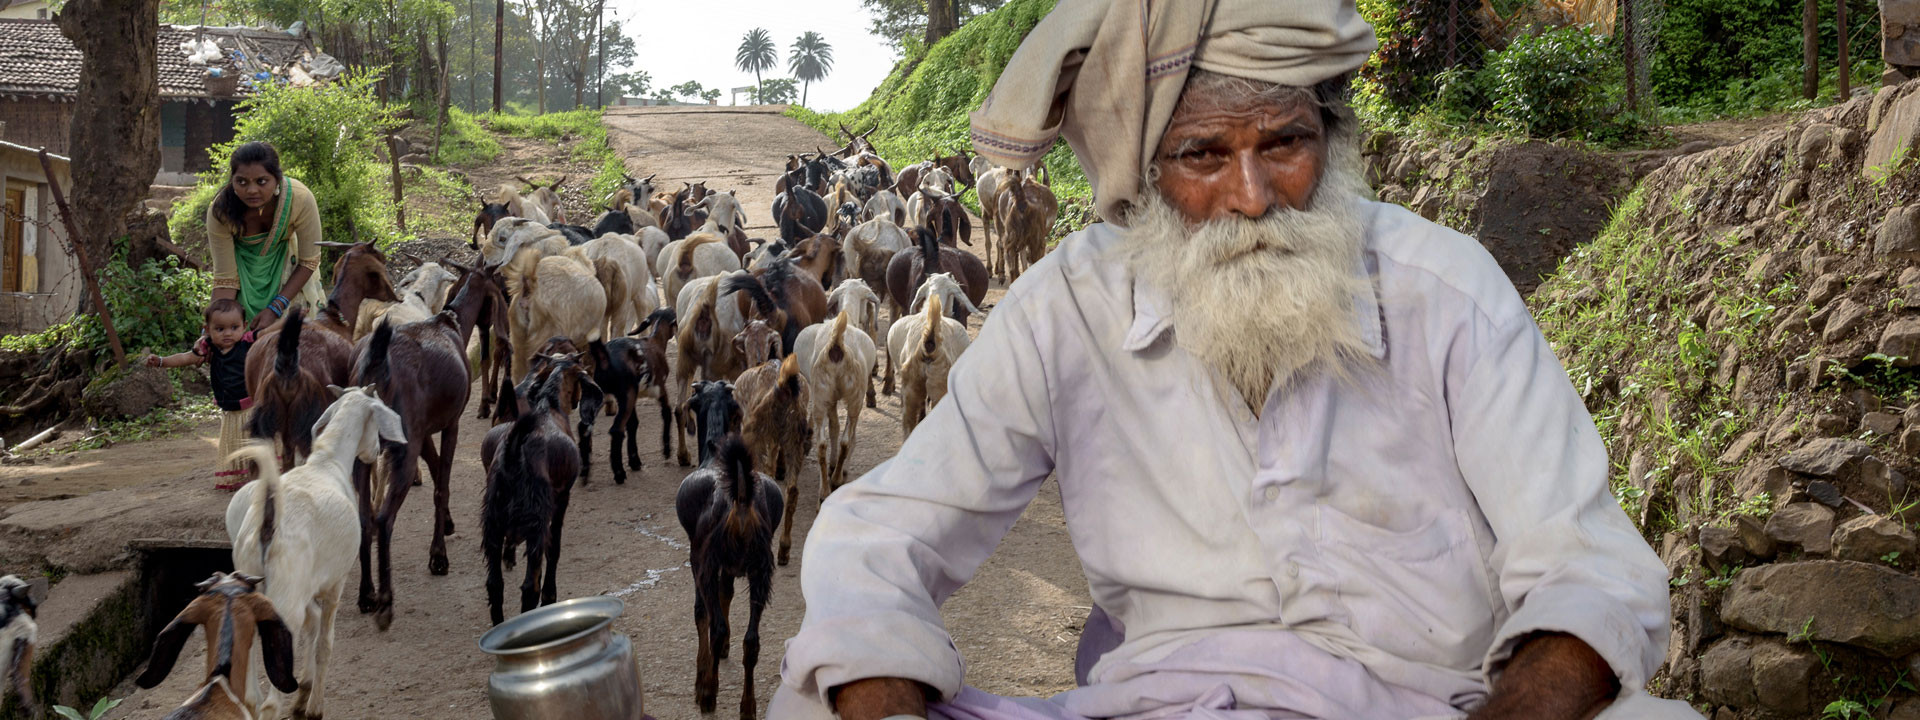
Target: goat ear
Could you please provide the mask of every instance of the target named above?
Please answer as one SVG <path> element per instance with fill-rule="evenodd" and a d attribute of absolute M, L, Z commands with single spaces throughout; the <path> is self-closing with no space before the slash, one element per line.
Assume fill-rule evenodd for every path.
<path fill-rule="evenodd" d="M 402 422 L 400 416 L 390 408 L 383 405 L 376 405 L 373 410 L 373 414 L 378 434 L 383 441 L 398 444 L 404 444 L 406 440 Z"/>
<path fill-rule="evenodd" d="M 181 617 L 175 617 L 157 637 L 147 668 L 135 681 L 137 686 L 144 689 L 150 689 L 156 687 L 168 676 L 185 644 L 191 637 L 197 625 L 186 621 Z"/>
<path fill-rule="evenodd" d="M 263 602 L 256 606 L 256 635 L 260 640 L 263 661 L 267 678 L 273 686 L 282 692 L 291 693 L 299 690 L 299 683 L 293 672 L 293 653 L 294 643 L 290 632 L 282 620 L 270 610 L 270 604 Z M 267 614 L 262 616 L 259 611 L 261 605 L 268 608 Z"/>

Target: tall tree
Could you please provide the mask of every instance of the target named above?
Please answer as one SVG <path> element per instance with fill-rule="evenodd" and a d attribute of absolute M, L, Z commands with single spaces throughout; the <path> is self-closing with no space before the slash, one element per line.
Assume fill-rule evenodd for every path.
<path fill-rule="evenodd" d="M 504 39 L 504 33 L 506 10 L 505 0 L 496 0 L 494 51 L 492 108 L 495 113 L 503 113 L 503 65 L 504 57 L 501 51 Z"/>
<path fill-rule="evenodd" d="M 110 255 L 110 240 L 126 233 L 126 214 L 144 199 L 160 165 L 160 96 L 157 73 L 159 10 L 158 0 L 69 0 L 54 17 L 59 28 L 81 53 L 79 84 L 69 132 L 72 175 L 71 211 L 79 236 L 71 239 L 97 267 L 102 267 Z"/>
<path fill-rule="evenodd" d="M 823 79 L 831 72 L 833 60 L 832 47 L 817 32 L 809 31 L 796 39 L 791 49 L 789 68 L 796 78 L 802 81 L 801 105 L 806 105 L 811 82 Z"/>
<path fill-rule="evenodd" d="M 745 35 L 736 53 L 736 67 L 740 70 L 754 72 L 756 79 L 756 88 L 761 84 L 761 72 L 774 67 L 777 58 L 774 44 L 765 28 L 754 28 Z M 763 101 L 756 95 L 756 103 Z"/>
<path fill-rule="evenodd" d="M 958 29 L 959 25 L 959 0 L 926 0 L 927 14 L 926 31 L 923 42 L 926 47 L 931 48 L 941 39 Z"/>
<path fill-rule="evenodd" d="M 927 0 L 862 0 L 862 4 L 873 14 L 869 32 L 880 37 L 896 49 L 903 49 L 910 43 L 922 43 L 930 35 L 928 19 L 930 14 Z M 950 0 L 942 10 L 953 10 L 954 20 L 952 27 L 941 33 L 940 38 L 974 17 L 1000 7 L 1005 0 Z"/>

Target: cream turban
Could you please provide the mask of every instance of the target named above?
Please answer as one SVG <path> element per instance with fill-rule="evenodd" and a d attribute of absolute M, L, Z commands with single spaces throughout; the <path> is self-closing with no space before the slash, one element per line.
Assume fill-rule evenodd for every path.
<path fill-rule="evenodd" d="M 1105 221 L 1121 223 L 1172 115 L 1190 68 L 1291 86 L 1307 87 L 1358 68 L 1377 46 L 1373 30 L 1358 14 L 1353 0 L 1061 0 L 1020 44 L 984 104 L 970 116 L 975 150 L 1000 166 L 1026 168 L 1037 162 L 1063 133 L 1095 189 L 1098 212 Z"/>

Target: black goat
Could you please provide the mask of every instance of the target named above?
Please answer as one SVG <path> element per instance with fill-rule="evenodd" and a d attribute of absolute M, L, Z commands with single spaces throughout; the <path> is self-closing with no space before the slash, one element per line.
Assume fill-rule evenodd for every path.
<path fill-rule="evenodd" d="M 490 430 L 482 445 L 482 459 L 488 470 L 481 515 L 482 549 L 488 567 L 486 583 L 491 621 L 496 625 L 504 620 L 502 564 L 512 570 L 514 546 L 524 543 L 527 565 L 521 589 L 521 613 L 557 601 L 556 578 L 565 518 L 574 481 L 582 469 L 582 457 L 566 422 L 567 411 L 584 395 L 597 395 L 597 389 L 576 356 L 549 357 L 549 365 L 534 373 L 518 388 L 502 388 L 499 415 L 516 415 L 509 424 L 499 425 Z M 544 582 L 540 574 L 544 558 Z"/>
<path fill-rule="evenodd" d="M 780 488 L 772 479 L 754 471 L 751 452 L 738 432 L 703 441 L 703 452 L 711 451 L 710 458 L 684 480 L 676 496 L 676 513 L 691 542 L 690 560 L 695 580 L 695 618 L 699 641 L 695 699 L 702 712 L 712 712 L 717 702 L 719 660 L 725 658 L 729 635 L 728 620 L 735 578 L 748 579 L 749 621 L 743 637 L 741 719 L 752 720 L 757 712 L 753 676 L 759 653 L 759 622 L 770 597 L 774 568 L 771 540 L 785 504 Z"/>
<path fill-rule="evenodd" d="M 643 466 L 637 448 L 637 405 L 643 395 L 655 398 L 658 402 L 662 425 L 661 439 L 664 456 L 670 452 L 671 410 L 667 399 L 666 386 L 670 371 L 667 361 L 667 343 L 678 329 L 673 308 L 662 308 L 655 311 L 628 337 L 617 338 L 609 342 L 593 341 L 588 346 L 593 359 L 595 380 L 604 393 L 612 397 L 616 407 L 615 416 L 610 428 L 610 461 L 615 484 L 624 484 L 627 468 L 623 466 L 621 453 L 624 447 L 627 466 L 637 471 Z"/>
<path fill-rule="evenodd" d="M 623 211 L 608 211 L 599 218 L 591 233 L 592 238 L 597 238 L 608 233 L 616 233 L 624 235 L 633 235 L 636 229 L 630 215 Z"/>
<path fill-rule="evenodd" d="M 548 224 L 548 228 L 559 231 L 567 240 L 570 246 L 578 246 L 586 243 L 598 236 L 589 229 L 583 226 L 555 222 Z"/>

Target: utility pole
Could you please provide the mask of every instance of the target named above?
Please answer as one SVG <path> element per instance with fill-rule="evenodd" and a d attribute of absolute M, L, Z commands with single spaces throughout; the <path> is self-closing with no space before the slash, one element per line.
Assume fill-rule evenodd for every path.
<path fill-rule="evenodd" d="M 1818 92 L 1818 8 L 1819 0 L 1803 0 L 1803 97 L 1808 100 L 1816 99 Z"/>
<path fill-rule="evenodd" d="M 1838 41 L 1837 63 L 1838 67 L 1837 89 L 1838 91 L 1837 102 L 1845 103 L 1851 97 L 1851 69 L 1849 55 L 1850 36 L 1849 32 L 1847 0 L 1836 0 L 1836 22 Z"/>
<path fill-rule="evenodd" d="M 502 52 L 504 33 L 505 0 L 496 0 L 495 44 L 494 48 L 492 108 L 495 113 L 503 113 L 502 91 L 503 63 Z"/>

